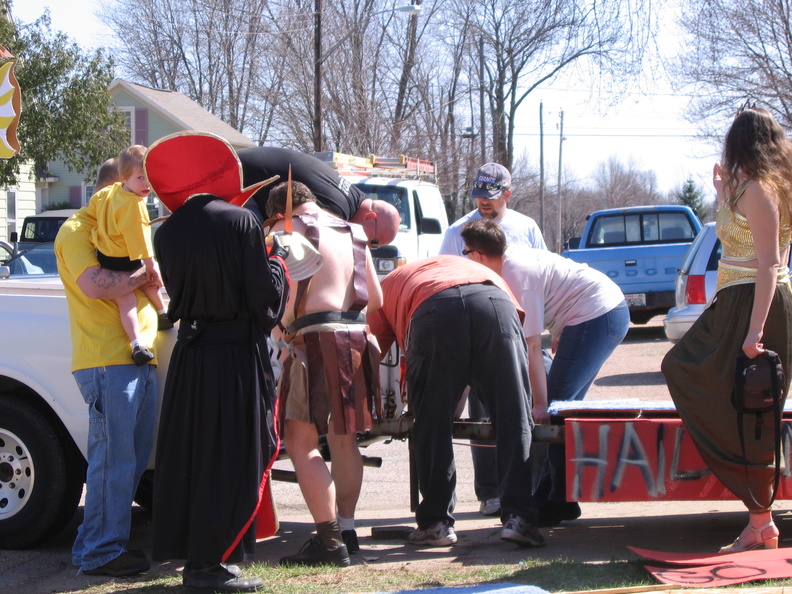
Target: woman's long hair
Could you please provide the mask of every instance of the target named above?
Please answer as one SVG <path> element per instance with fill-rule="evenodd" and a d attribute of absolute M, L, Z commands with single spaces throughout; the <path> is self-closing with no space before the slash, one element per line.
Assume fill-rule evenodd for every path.
<path fill-rule="evenodd" d="M 768 111 L 753 106 L 739 111 L 726 136 L 722 156 L 721 175 L 726 191 L 726 203 L 730 208 L 734 208 L 735 194 L 740 183 L 746 178 L 767 183 L 776 191 L 784 214 L 792 212 L 792 146 L 783 129 Z"/>

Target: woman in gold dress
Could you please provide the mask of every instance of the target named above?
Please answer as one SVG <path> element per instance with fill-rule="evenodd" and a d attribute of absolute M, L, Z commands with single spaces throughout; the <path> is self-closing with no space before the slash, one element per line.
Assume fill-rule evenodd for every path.
<path fill-rule="evenodd" d="M 709 468 L 721 482 L 745 504 L 749 512 L 749 523 L 732 545 L 722 548 L 721 553 L 777 547 L 779 531 L 772 518 L 771 497 L 774 475 L 774 420 L 772 412 L 765 415 L 766 428 L 759 439 L 754 439 L 755 416 L 744 415 L 745 456 L 737 435 L 738 416 L 730 400 L 734 385 L 736 358 L 740 350 L 751 359 L 767 349 L 777 352 L 788 378 L 792 376 L 792 295 L 789 277 L 790 213 L 792 209 L 792 148 L 784 131 L 769 112 L 755 107 L 740 110 L 726 136 L 721 163 L 714 166 L 714 179 L 719 205 L 716 228 L 723 247 L 718 273 L 717 292 L 712 303 L 683 338 L 666 355 L 661 366 L 672 397 L 686 429 Z"/>

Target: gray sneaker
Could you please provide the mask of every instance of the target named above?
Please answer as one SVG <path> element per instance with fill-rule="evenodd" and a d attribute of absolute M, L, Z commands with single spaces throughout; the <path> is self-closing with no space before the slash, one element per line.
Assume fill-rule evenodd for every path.
<path fill-rule="evenodd" d="M 152 361 L 155 357 L 148 347 L 144 345 L 138 345 L 133 348 L 132 354 L 132 358 L 134 362 L 137 366 L 142 366 Z"/>
<path fill-rule="evenodd" d="M 500 501 L 498 497 L 494 497 L 485 500 L 481 502 L 479 511 L 481 515 L 488 516 L 493 516 L 500 515 L 501 509 Z"/>
<path fill-rule="evenodd" d="M 545 542 L 544 538 L 536 527 L 525 521 L 517 515 L 512 514 L 505 520 L 501 535 L 501 540 L 513 543 L 523 547 L 535 547 L 544 546 Z"/>
<path fill-rule="evenodd" d="M 408 541 L 416 545 L 422 545 L 439 547 L 450 546 L 456 544 L 457 538 L 453 526 L 449 525 L 446 520 L 431 525 L 425 529 L 417 528 L 410 533 L 408 537 Z"/>

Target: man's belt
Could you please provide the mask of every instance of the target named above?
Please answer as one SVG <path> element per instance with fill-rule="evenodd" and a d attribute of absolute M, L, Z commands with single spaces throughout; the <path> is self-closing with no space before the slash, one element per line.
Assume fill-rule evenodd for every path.
<path fill-rule="evenodd" d="M 357 312 L 351 311 L 347 312 L 331 311 L 324 311 L 307 314 L 293 321 L 286 330 L 287 334 L 291 335 L 302 329 L 312 325 L 328 323 L 366 324 L 366 315 L 362 312 Z"/>

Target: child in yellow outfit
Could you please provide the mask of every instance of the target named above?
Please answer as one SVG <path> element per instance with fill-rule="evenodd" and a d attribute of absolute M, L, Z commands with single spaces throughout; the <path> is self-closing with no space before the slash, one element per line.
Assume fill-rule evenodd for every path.
<path fill-rule="evenodd" d="M 143 168 L 143 160 L 147 148 L 135 144 L 124 151 L 119 158 L 120 181 L 99 191 L 91 198 L 89 206 L 96 218 L 97 224 L 91 235 L 92 242 L 97 251 L 97 257 L 102 268 L 119 271 L 133 271 L 145 265 L 148 282 L 142 289 L 158 313 L 160 330 L 173 327 L 167 316 L 160 290 L 163 284 L 159 270 L 154 260 L 146 198 L 151 190 Z M 134 292 L 115 299 L 118 306 L 122 326 L 130 340 L 133 360 L 137 366 L 145 365 L 155 357 L 148 347 L 140 341 L 140 331 L 136 307 L 136 298 Z"/>

